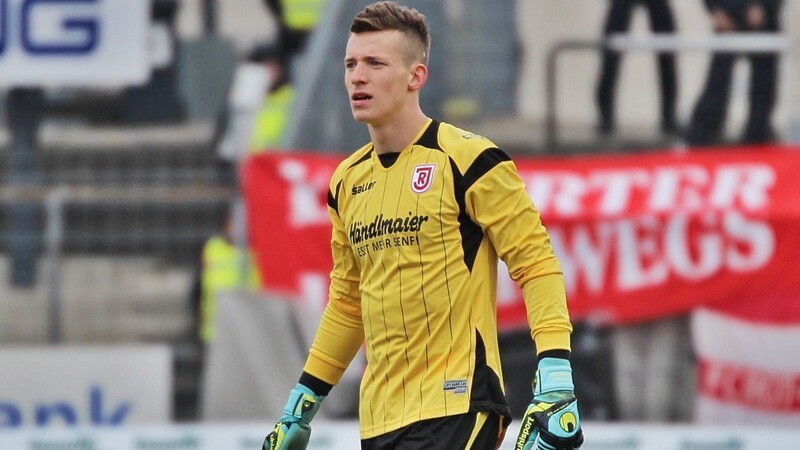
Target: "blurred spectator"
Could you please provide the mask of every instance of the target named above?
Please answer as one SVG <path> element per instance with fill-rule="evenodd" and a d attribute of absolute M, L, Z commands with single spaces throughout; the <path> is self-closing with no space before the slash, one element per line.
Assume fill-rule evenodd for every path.
<path fill-rule="evenodd" d="M 749 96 L 749 113 L 744 132 L 741 137 L 742 143 L 760 143 L 772 141 L 775 137 L 771 124 L 771 116 L 776 101 L 778 56 L 773 53 L 749 53 L 745 55 L 726 52 L 714 53 L 711 61 L 704 89 L 696 104 L 690 120 L 686 138 L 689 145 L 706 145 L 720 142 L 724 129 L 728 108 L 734 64 L 739 56 L 746 56 L 750 63 L 751 73 Z M 705 0 L 714 31 L 719 34 L 739 32 L 780 32 L 780 10 L 783 0 Z"/>
<path fill-rule="evenodd" d="M 321 18 L 325 0 L 263 0 L 277 22 L 278 35 L 275 43 L 256 47 L 248 56 L 246 62 L 238 67 L 231 89 L 228 108 L 218 119 L 214 147 L 217 153 L 218 175 L 222 183 L 232 185 L 236 183 L 235 174 L 238 161 L 249 151 L 260 151 L 280 148 L 295 97 L 291 74 L 292 68 L 297 66 L 297 56 L 303 53 L 310 34 Z"/>
<path fill-rule="evenodd" d="M 153 123 L 180 122 L 187 119 L 187 107 L 179 89 L 180 83 L 178 45 L 176 22 L 181 5 L 178 0 L 153 0 L 151 4 L 151 16 L 152 24 L 151 41 L 153 56 L 156 60 L 149 80 L 145 85 L 128 87 L 124 91 L 124 107 L 121 118 L 128 123 Z"/>
<path fill-rule="evenodd" d="M 675 25 L 672 11 L 668 0 L 611 0 L 603 32 L 605 37 L 615 33 L 623 33 L 628 31 L 633 10 L 638 5 L 645 7 L 649 14 L 651 29 L 658 33 L 675 33 Z M 601 72 L 596 91 L 596 99 L 599 112 L 598 131 L 602 134 L 613 132 L 615 127 L 614 102 L 621 55 L 616 51 L 606 50 L 603 54 Z M 658 63 L 661 93 L 661 130 L 668 135 L 677 131 L 675 107 L 677 92 L 675 57 L 672 52 L 663 52 L 658 54 Z"/>
<path fill-rule="evenodd" d="M 268 88 L 261 107 L 256 116 L 254 126 L 249 145 L 250 150 L 256 152 L 280 147 L 287 123 L 291 115 L 291 109 L 295 96 L 295 90 L 291 82 L 290 73 L 290 66 L 285 59 L 275 47 L 269 46 L 263 46 L 255 49 L 248 59 L 252 63 L 261 65 L 268 76 Z"/>
<path fill-rule="evenodd" d="M 261 278 L 256 266 L 253 252 L 248 249 L 243 251 L 244 246 L 237 237 L 244 235 L 244 230 L 236 230 L 236 215 L 229 211 L 225 216 L 218 232 L 208 238 L 203 247 L 199 266 L 191 296 L 192 309 L 196 320 L 198 336 L 201 342 L 206 345 L 214 339 L 216 333 L 215 318 L 217 296 L 222 292 L 242 289 L 256 291 L 262 286 Z"/>
<path fill-rule="evenodd" d="M 218 297 L 225 292 L 240 291 L 256 292 L 262 287 L 262 281 L 255 262 L 254 254 L 244 241 L 246 233 L 243 226 L 238 226 L 241 210 L 232 205 L 225 211 L 217 225 L 218 230 L 205 241 L 199 256 L 190 292 L 189 301 L 193 319 L 192 334 L 192 343 L 197 350 L 196 373 L 198 381 L 194 388 L 189 403 L 194 405 L 193 415 L 199 415 L 204 395 L 203 389 L 208 370 L 208 350 L 217 333 L 215 321 Z"/>
<path fill-rule="evenodd" d="M 615 390 L 615 376 L 612 363 L 614 350 L 611 338 L 614 328 L 600 321 L 591 319 L 575 321 L 572 336 L 572 348 L 571 359 L 573 363 L 573 372 L 576 396 L 581 399 L 580 411 L 581 419 L 603 421 L 613 420 L 618 418 Z"/>
<path fill-rule="evenodd" d="M 621 421 L 686 422 L 692 420 L 694 391 L 694 359 L 690 334 L 689 314 L 685 314 L 641 323 L 623 324 L 613 327 L 612 338 L 615 376 L 614 383 L 616 394 L 616 411 Z"/>
<path fill-rule="evenodd" d="M 326 0 L 263 0 L 277 21 L 278 29 L 277 45 L 285 61 L 291 62 L 295 56 L 303 52 L 310 33 L 320 20 Z"/>
<path fill-rule="evenodd" d="M 235 175 L 237 163 L 250 152 L 257 152 L 281 148 L 284 133 L 291 114 L 291 109 L 295 96 L 295 91 L 290 78 L 290 67 L 279 49 L 272 45 L 257 46 L 248 56 L 247 60 L 237 68 L 229 97 L 228 106 L 219 120 L 214 147 L 216 148 L 219 172 L 222 179 L 231 184 L 236 184 Z"/>

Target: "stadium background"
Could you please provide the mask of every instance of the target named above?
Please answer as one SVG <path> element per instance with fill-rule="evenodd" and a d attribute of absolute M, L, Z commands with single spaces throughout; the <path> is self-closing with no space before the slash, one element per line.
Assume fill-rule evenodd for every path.
<path fill-rule="evenodd" d="M 154 5 L 176 4 L 172 57 L 154 73 L 148 85 L 122 88 L 49 88 L 41 91 L 4 84 L 0 136 L 0 342 L 0 439 L 3 449 L 28 449 L 52 441 L 81 448 L 234 448 L 233 444 L 211 447 L 210 442 L 234 442 L 242 448 L 255 448 L 275 414 L 231 412 L 233 419 L 203 420 L 199 407 L 201 353 L 194 338 L 189 299 L 200 248 L 232 201 L 239 199 L 237 188 L 219 181 L 216 147 L 218 127 L 237 62 L 255 45 L 275 39 L 275 23 L 259 0 L 216 1 L 155 1 Z M 539 1 L 420 0 L 407 2 L 427 12 L 433 26 L 435 74 L 425 94 L 431 114 L 487 135 L 516 158 L 593 155 L 691 152 L 678 136 L 662 136 L 658 127 L 658 100 L 654 59 L 649 51 L 630 52 L 621 66 L 617 103 L 619 133 L 610 137 L 595 134 L 594 87 L 599 67 L 597 51 L 561 52 L 554 80 L 547 79 L 547 57 L 555 46 L 566 41 L 598 42 L 607 3 L 599 0 Z M 296 151 L 341 154 L 365 142 L 365 131 L 352 121 L 342 99 L 340 68 L 345 29 L 352 14 L 367 2 L 330 1 L 322 23 L 311 39 L 304 66 L 297 68 L 298 101 L 285 146 Z M 688 423 L 648 424 L 590 420 L 586 428 L 607 440 L 585 448 L 672 448 L 660 444 L 717 443 L 735 448 L 791 448 L 798 436 L 785 426 L 774 431 L 772 447 L 764 446 L 763 429 L 709 428 Z M 779 99 L 773 120 L 783 145 L 793 147 L 800 138 L 800 3 L 787 0 L 781 17 L 788 46 L 780 68 Z M 154 399 L 153 410 L 167 411 L 107 429 L 92 427 L 112 417 L 127 396 L 94 389 L 98 379 L 135 378 L 155 367 L 169 379 L 153 380 L 153 391 L 130 394 Z M 708 51 L 679 51 L 679 120 L 685 123 L 704 80 Z M 679 36 L 709 36 L 711 31 L 701 0 L 672 0 Z M 315 448 L 348 448 L 340 439 L 354 434 L 346 398 L 323 425 Z M 727 135 L 734 139 L 746 115 L 747 72 L 741 63 L 737 68 Z M 77 428 L 65 426 L 57 412 L 49 426 L 35 424 L 36 405 L 68 403 L 77 397 Z M 20 118 L 35 108 L 35 152 L 22 154 L 15 146 Z M 548 82 L 555 82 L 558 130 L 553 137 L 547 130 Z M 253 341 L 242 358 L 270 361 L 303 356 L 271 355 Z M 527 352 L 518 332 L 509 332 L 504 337 L 508 356 Z M 64 378 L 86 379 L 80 393 L 49 391 Z M 647 20 L 641 11 L 634 15 L 633 36 L 648 36 Z M 92 375 L 98 364 L 120 364 L 111 374 Z M 531 363 L 521 355 L 522 361 L 508 360 L 511 373 Z M 155 351 L 142 357 L 149 369 L 135 366 L 140 349 Z M 73 375 L 62 375 L 81 364 L 84 351 L 94 352 Z M 279 318 L 295 314 L 278 306 L 273 312 Z M 204 8 L 214 5 L 213 18 L 204 17 Z M 277 397 L 288 391 L 276 382 Z"/>

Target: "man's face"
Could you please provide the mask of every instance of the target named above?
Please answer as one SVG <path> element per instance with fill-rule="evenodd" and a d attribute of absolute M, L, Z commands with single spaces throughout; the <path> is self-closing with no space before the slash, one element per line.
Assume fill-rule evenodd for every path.
<path fill-rule="evenodd" d="M 392 30 L 351 34 L 346 48 L 345 63 L 345 83 L 349 96 L 351 108 L 355 120 L 377 126 L 384 124 L 391 120 L 394 114 L 403 108 L 412 90 L 410 84 L 413 78 L 413 66 L 408 64 L 404 58 L 403 33 Z"/>

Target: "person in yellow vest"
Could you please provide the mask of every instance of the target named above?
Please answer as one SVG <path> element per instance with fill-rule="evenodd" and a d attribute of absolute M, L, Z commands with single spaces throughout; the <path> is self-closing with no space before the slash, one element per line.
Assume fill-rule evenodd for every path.
<path fill-rule="evenodd" d="M 284 132 L 291 116 L 291 108 L 295 99 L 295 90 L 291 82 L 290 70 L 295 64 L 295 57 L 303 52 L 308 37 L 322 16 L 325 0 L 263 0 L 276 20 L 278 29 L 276 42 L 256 47 L 247 57 L 245 64 L 240 64 L 236 71 L 229 95 L 228 106 L 218 119 L 213 146 L 216 150 L 219 178 L 225 184 L 235 183 L 236 164 L 247 154 L 282 148 Z"/>
<path fill-rule="evenodd" d="M 205 243 L 202 250 L 202 264 L 199 283 L 198 327 L 200 340 L 207 345 L 215 338 L 217 331 L 215 323 L 217 300 L 218 295 L 223 292 L 242 289 L 256 291 L 262 287 L 262 281 L 255 262 L 254 254 L 249 248 L 243 249 L 238 246 L 234 238 L 234 223 L 232 215 L 228 215 L 220 233 L 211 236 Z"/>
<path fill-rule="evenodd" d="M 321 18 L 326 1 L 322 0 L 264 0 L 265 4 L 277 20 L 278 30 L 278 44 L 287 61 L 291 60 L 293 56 L 303 52 L 308 37 Z"/>
<path fill-rule="evenodd" d="M 290 117 L 295 97 L 295 89 L 291 82 L 289 66 L 278 48 L 273 46 L 262 46 L 253 50 L 248 58 L 250 63 L 260 64 L 266 72 L 269 83 L 261 108 L 256 114 L 248 148 L 253 153 L 281 148 L 283 135 L 287 126 Z"/>
<path fill-rule="evenodd" d="M 226 180 L 235 180 L 236 165 L 249 154 L 282 148 L 283 136 L 289 122 L 295 97 L 295 89 L 291 82 L 290 68 L 278 47 L 272 44 L 256 46 L 237 68 L 230 90 L 227 107 L 219 121 L 214 145 L 220 167 L 225 168 Z"/>

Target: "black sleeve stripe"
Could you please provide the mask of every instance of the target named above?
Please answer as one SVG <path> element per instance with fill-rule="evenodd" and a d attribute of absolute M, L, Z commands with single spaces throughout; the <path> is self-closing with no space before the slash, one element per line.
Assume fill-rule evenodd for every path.
<path fill-rule="evenodd" d="M 372 154 L 374 151 L 374 147 L 372 147 L 369 151 L 364 154 L 361 158 L 349 166 L 348 169 L 352 168 L 370 159 Z"/>
<path fill-rule="evenodd" d="M 464 184 L 463 188 L 465 192 L 484 175 L 497 165 L 505 161 L 509 161 L 512 159 L 498 148 L 489 148 L 485 150 L 477 157 L 466 171 L 464 175 Z"/>
<path fill-rule="evenodd" d="M 327 197 L 327 202 L 328 206 L 334 210 L 337 214 L 339 213 L 338 208 L 338 193 L 340 192 L 340 188 L 342 183 L 343 182 L 339 181 L 336 187 L 336 195 L 329 190 Z"/>
<path fill-rule="evenodd" d="M 341 190 L 342 180 L 337 183 L 335 195 L 329 190 L 327 198 L 327 205 L 336 211 L 337 215 L 339 214 L 338 207 L 338 196 Z M 371 156 L 374 151 L 374 147 L 367 152 L 358 160 L 349 166 L 348 166 L 347 170 L 348 170 L 362 163 L 370 160 Z"/>
<path fill-rule="evenodd" d="M 438 140 L 438 135 L 440 122 L 433 120 L 414 145 L 419 145 L 431 149 L 442 150 Z"/>
<path fill-rule="evenodd" d="M 476 330 L 475 370 L 471 387 L 471 404 L 470 411 L 477 411 L 493 412 L 504 418 L 504 422 L 508 422 L 511 415 L 510 408 L 502 389 L 502 384 L 498 375 L 488 364 L 486 360 L 486 351 L 484 341 L 480 333 Z"/>
<path fill-rule="evenodd" d="M 451 158 L 450 165 L 452 170 L 454 186 L 454 191 L 459 209 L 458 219 L 459 223 L 459 230 L 461 237 L 462 250 L 464 254 L 464 263 L 470 271 L 472 270 L 480 244 L 483 239 L 483 231 L 467 214 L 465 198 L 466 190 L 464 176 L 459 172 L 456 164 Z"/>

